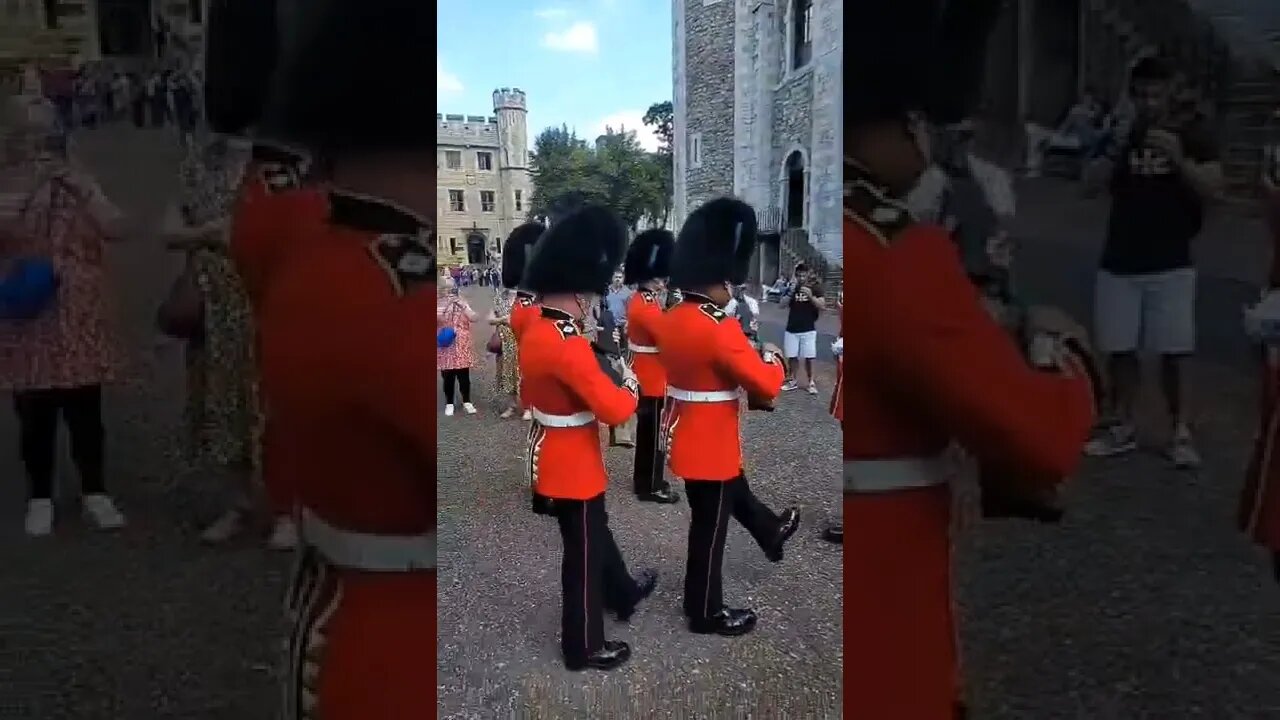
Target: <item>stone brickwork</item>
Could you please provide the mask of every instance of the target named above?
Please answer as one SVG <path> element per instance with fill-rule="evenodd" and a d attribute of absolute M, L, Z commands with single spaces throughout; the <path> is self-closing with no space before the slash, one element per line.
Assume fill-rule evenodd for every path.
<path fill-rule="evenodd" d="M 493 92 L 494 115 L 438 114 L 436 122 L 437 150 L 437 251 L 442 262 L 448 266 L 467 263 L 467 239 L 473 235 L 483 236 L 487 252 L 499 254 L 502 242 L 512 229 L 526 220 L 532 188 L 528 162 L 526 96 L 520 89 L 502 88 Z M 463 209 L 455 211 L 451 195 L 462 195 Z M 459 167 L 450 167 L 456 160 Z"/>
<path fill-rule="evenodd" d="M 776 232 L 787 199 L 786 157 L 797 150 L 805 160 L 805 196 L 804 229 L 811 245 L 832 265 L 842 265 L 840 198 L 842 194 L 842 4 L 833 0 L 814 0 L 811 23 L 812 53 L 809 61 L 795 67 L 793 42 L 799 28 L 793 0 L 675 0 L 673 13 L 675 50 L 675 220 L 680 223 L 690 210 L 711 197 L 732 193 L 753 204 L 769 226 L 761 229 Z M 692 141 L 696 136 L 701 141 L 701 167 L 694 167 Z"/>

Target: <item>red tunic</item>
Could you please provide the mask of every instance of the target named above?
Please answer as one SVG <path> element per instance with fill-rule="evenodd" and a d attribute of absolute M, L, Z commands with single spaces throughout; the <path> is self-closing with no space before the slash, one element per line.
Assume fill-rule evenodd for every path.
<path fill-rule="evenodd" d="M 622 423 L 636 411 L 637 389 L 617 386 L 601 369 L 587 339 L 571 316 L 557 309 L 541 307 L 539 317 L 527 320 L 519 351 L 520 369 L 526 404 L 535 415 L 528 442 L 528 469 L 531 486 L 538 494 L 557 499 L 588 500 L 604 492 L 608 481 L 601 450 L 600 425 L 614 426 Z M 577 416 L 572 426 L 556 427 L 557 420 Z"/>
<path fill-rule="evenodd" d="M 707 297 L 685 291 L 683 301 L 667 312 L 659 329 L 657 343 L 669 383 L 667 408 L 664 413 L 663 428 L 671 471 L 678 477 L 708 481 L 727 481 L 736 478 L 743 470 L 740 421 L 741 403 L 738 399 L 718 402 L 697 402 L 681 400 L 677 395 L 682 391 L 727 393 L 745 390 L 748 395 L 770 401 L 780 393 L 785 373 L 778 359 L 770 357 L 766 360 L 751 346 L 740 325 Z"/>
<path fill-rule="evenodd" d="M 436 514 L 434 386 L 435 329 L 428 319 L 435 304 L 428 223 L 396 207 L 335 192 L 330 196 L 331 214 L 293 218 L 294 238 L 306 241 L 305 252 L 290 253 L 271 273 L 271 286 L 259 310 L 263 376 L 272 389 L 272 412 L 279 424 L 279 440 L 298 479 L 304 522 L 309 514 L 348 538 L 421 541 L 434 549 Z M 422 690 L 434 680 L 435 602 L 434 551 L 427 570 L 370 572 L 368 561 L 340 563 L 308 522 L 302 524 L 305 557 L 323 557 L 305 579 L 294 584 L 295 629 L 289 690 L 299 708 L 315 703 L 314 716 L 334 720 L 434 716 L 434 694 Z"/>
<path fill-rule="evenodd" d="M 940 227 L 912 225 L 904 207 L 880 194 L 857 214 L 846 207 L 845 234 L 847 302 L 842 335 L 851 340 L 845 349 L 845 438 L 845 696 L 850 718 L 951 719 L 959 693 L 956 636 L 951 597 L 950 493 L 947 485 L 871 493 L 851 493 L 851 473 L 865 473 L 870 461 L 937 457 L 955 440 L 988 465 L 1005 468 L 1029 483 L 1054 483 L 1074 470 L 1094 416 L 1089 381 L 1034 371 L 1025 362 L 1008 335 L 988 316 L 963 271 L 953 242 Z"/>
<path fill-rule="evenodd" d="M 1264 351 L 1265 362 L 1263 370 L 1259 432 L 1253 451 L 1242 493 L 1239 514 L 1239 526 L 1255 542 L 1272 552 L 1280 553 L 1280 351 L 1269 349 Z"/>
<path fill-rule="evenodd" d="M 628 344 L 631 348 L 633 367 L 640 383 L 641 395 L 647 397 L 664 397 L 667 382 L 666 373 L 659 355 L 648 348 L 656 348 L 658 329 L 665 316 L 656 293 L 642 289 L 632 294 L 627 305 L 627 334 Z"/>
<path fill-rule="evenodd" d="M 835 385 L 830 403 L 829 411 L 838 421 L 843 422 L 843 376 L 844 358 L 842 354 L 836 358 L 836 380 Z M 841 308 L 840 315 L 841 322 L 843 325 L 843 311 Z"/>
<path fill-rule="evenodd" d="M 531 320 L 540 316 L 539 307 L 534 296 L 523 291 L 517 291 L 517 296 L 511 310 L 509 320 L 514 338 L 519 343 L 525 328 Z"/>

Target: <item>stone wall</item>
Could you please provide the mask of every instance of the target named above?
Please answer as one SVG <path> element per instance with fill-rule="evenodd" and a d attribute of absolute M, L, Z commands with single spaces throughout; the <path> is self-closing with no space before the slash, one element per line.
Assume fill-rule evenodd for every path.
<path fill-rule="evenodd" d="M 686 40 L 685 47 L 685 85 L 676 91 L 684 97 L 685 142 L 679 150 L 684 153 L 686 210 L 692 210 L 707 200 L 734 192 L 734 81 L 735 3 L 730 0 L 688 0 L 684 3 Z M 694 135 L 700 135 L 702 147 L 700 167 L 692 167 L 689 146 Z"/>

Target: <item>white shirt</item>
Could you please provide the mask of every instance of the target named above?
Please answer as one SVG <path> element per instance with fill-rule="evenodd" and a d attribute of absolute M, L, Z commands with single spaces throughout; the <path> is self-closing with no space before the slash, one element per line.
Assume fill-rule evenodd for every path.
<path fill-rule="evenodd" d="M 760 316 L 760 310 L 758 301 L 750 296 L 744 294 L 743 298 L 753 317 L 753 324 L 757 323 Z M 738 312 L 738 302 L 736 298 L 731 298 L 724 308 L 724 312 L 728 315 L 734 317 L 739 317 Z"/>

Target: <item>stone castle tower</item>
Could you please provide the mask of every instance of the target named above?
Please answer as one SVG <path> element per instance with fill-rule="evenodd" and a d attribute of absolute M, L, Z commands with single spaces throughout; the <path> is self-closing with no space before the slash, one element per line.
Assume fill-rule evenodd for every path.
<path fill-rule="evenodd" d="M 524 92 L 517 88 L 501 88 L 493 92 L 493 105 L 498 124 L 498 133 L 501 145 L 499 168 L 504 171 L 513 169 L 528 170 L 528 141 L 526 97 Z"/>
<path fill-rule="evenodd" d="M 840 0 L 673 0 L 674 69 L 673 80 L 674 219 L 678 223 L 704 201 L 722 195 L 736 195 L 757 208 L 763 232 L 784 234 L 783 256 L 776 263 L 821 257 L 831 267 L 842 265 L 842 50 L 843 18 Z"/>

